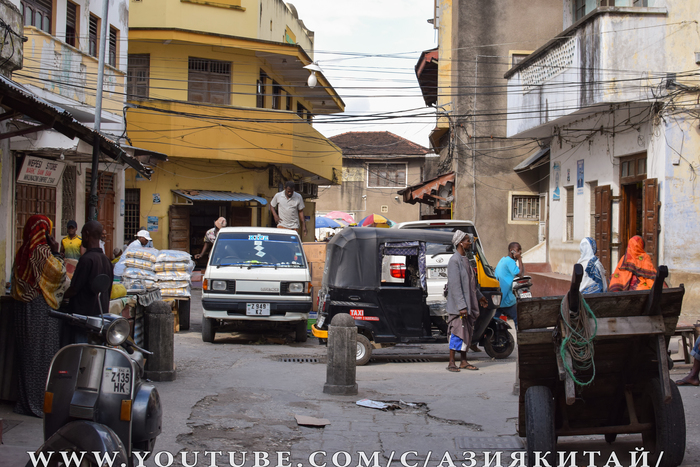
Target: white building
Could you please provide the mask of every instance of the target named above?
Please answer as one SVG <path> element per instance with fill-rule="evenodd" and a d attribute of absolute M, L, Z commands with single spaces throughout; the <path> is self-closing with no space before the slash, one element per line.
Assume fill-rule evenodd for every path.
<path fill-rule="evenodd" d="M 106 47 L 101 120 L 101 130 L 105 137 L 100 166 L 98 218 L 107 229 L 107 252 L 125 243 L 120 206 L 124 198 L 124 163 L 144 169 L 142 165 L 119 149 L 120 137 L 125 131 L 124 110 L 127 68 L 128 0 L 110 1 L 108 18 L 102 18 L 103 0 L 8 0 L 20 10 L 23 17 L 24 54 L 22 68 L 13 72 L 11 82 L 3 82 L 3 92 L 11 93 L 15 100 L 16 108 L 7 107 L 3 101 L 5 130 L 3 139 L 10 139 L 9 150 L 2 149 L 2 197 L 0 201 L 0 222 L 7 226 L 2 233 L 4 264 L 0 264 L 4 277 L 9 278 L 15 252 L 21 243 L 23 226 L 29 216 L 39 213 L 48 216 L 56 226 L 55 236 L 59 239 L 66 234 L 66 222 L 75 218 L 80 229 L 86 218 L 90 180 L 93 136 L 90 131 L 94 126 L 98 67 L 98 54 L 102 22 L 107 21 Z M 22 165 L 28 157 L 37 157 L 49 162 L 61 173 L 54 183 L 18 177 Z"/>
<path fill-rule="evenodd" d="M 668 265 L 671 285 L 685 284 L 684 314 L 693 310 L 700 299 L 700 250 L 695 241 L 697 227 L 700 223 L 700 204 L 697 172 L 700 168 L 699 92 L 700 38 L 695 27 L 700 17 L 700 2 L 696 0 L 616 0 L 601 2 L 578 0 L 564 0 L 565 30 L 508 71 L 508 137 L 533 138 L 549 145 L 549 180 L 547 233 L 547 259 L 554 271 L 570 275 L 574 263 L 579 259 L 579 241 L 587 235 L 596 239 L 601 260 L 610 275 L 625 250 L 629 238 L 639 234 L 645 239 L 647 252 L 660 264 Z"/>

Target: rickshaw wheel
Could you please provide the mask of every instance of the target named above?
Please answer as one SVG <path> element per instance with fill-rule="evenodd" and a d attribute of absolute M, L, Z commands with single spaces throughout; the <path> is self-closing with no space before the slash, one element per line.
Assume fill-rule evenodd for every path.
<path fill-rule="evenodd" d="M 528 388 L 525 394 L 526 429 L 527 451 L 527 462 L 529 467 L 535 465 L 535 457 L 534 452 L 538 452 L 545 453 L 549 451 L 549 455 L 540 457 L 547 461 L 551 465 L 555 465 L 556 459 L 556 439 L 554 421 L 554 400 L 551 392 L 549 388 L 545 386 L 533 386 Z"/>
<path fill-rule="evenodd" d="M 648 385 L 646 393 L 648 397 L 647 404 L 651 404 L 653 410 L 652 419 L 655 427 L 649 432 L 642 433 L 644 448 L 652 453 L 649 461 L 649 465 L 656 465 L 659 453 L 664 453 L 658 467 L 675 467 L 682 463 L 684 456 L 686 441 L 686 430 L 684 409 L 681 396 L 677 386 L 672 380 L 670 384 L 672 400 L 666 405 L 663 401 L 660 378 L 653 378 Z"/>
<path fill-rule="evenodd" d="M 357 345 L 356 362 L 356 366 L 362 366 L 368 363 L 370 359 L 372 351 L 372 347 L 370 342 L 368 338 L 361 334 L 357 334 Z"/>
<path fill-rule="evenodd" d="M 503 330 L 497 333 L 493 333 L 484 339 L 484 348 L 486 352 L 491 358 L 502 359 L 509 357 L 513 351 L 515 346 L 515 342 L 511 333 L 507 330 Z"/>

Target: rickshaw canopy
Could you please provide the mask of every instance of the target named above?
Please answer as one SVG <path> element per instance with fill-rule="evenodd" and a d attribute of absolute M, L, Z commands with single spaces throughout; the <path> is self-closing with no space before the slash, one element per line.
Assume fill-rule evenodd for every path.
<path fill-rule="evenodd" d="M 362 289 L 374 289 L 380 286 L 381 276 L 382 256 L 389 254 L 409 254 L 423 255 L 423 267 L 421 273 L 421 285 L 425 288 L 425 243 L 451 245 L 453 233 L 431 230 L 409 229 L 388 229 L 365 227 L 351 227 L 338 232 L 329 242 L 327 246 L 327 257 L 323 282 L 324 287 L 332 287 Z"/>

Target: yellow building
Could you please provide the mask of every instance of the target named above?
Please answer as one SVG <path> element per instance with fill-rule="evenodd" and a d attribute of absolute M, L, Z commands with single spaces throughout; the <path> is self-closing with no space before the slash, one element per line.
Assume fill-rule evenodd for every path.
<path fill-rule="evenodd" d="M 126 174 L 125 221 L 126 238 L 144 226 L 149 229 L 156 248 L 177 248 L 199 253 L 204 234 L 219 216 L 227 217 L 229 225 L 269 225 L 268 202 L 287 180 L 295 181 L 304 198 L 314 199 L 317 186 L 340 183 L 341 151 L 312 126 L 312 116 L 342 112 L 345 104 L 320 72 L 315 72 L 318 83 L 314 88 L 307 85 L 310 71 L 304 67 L 313 63 L 314 33 L 306 29 L 293 6 L 280 0 L 219 0 L 215 2 L 192 0 L 131 2 L 129 30 L 127 134 L 134 146 L 167 155 L 167 160 L 145 155 L 156 170 L 150 182 L 130 171 Z M 308 214 L 313 220 L 313 202 L 307 202 Z"/>

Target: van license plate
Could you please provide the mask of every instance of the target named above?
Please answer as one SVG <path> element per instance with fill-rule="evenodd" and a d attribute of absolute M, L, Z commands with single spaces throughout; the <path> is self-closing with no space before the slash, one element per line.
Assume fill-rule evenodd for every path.
<path fill-rule="evenodd" d="M 447 268 L 445 267 L 435 267 L 429 269 L 429 273 L 428 275 L 430 279 L 441 278 L 447 278 Z"/>
<path fill-rule="evenodd" d="M 270 316 L 270 303 L 247 303 L 246 315 L 253 316 Z"/>

